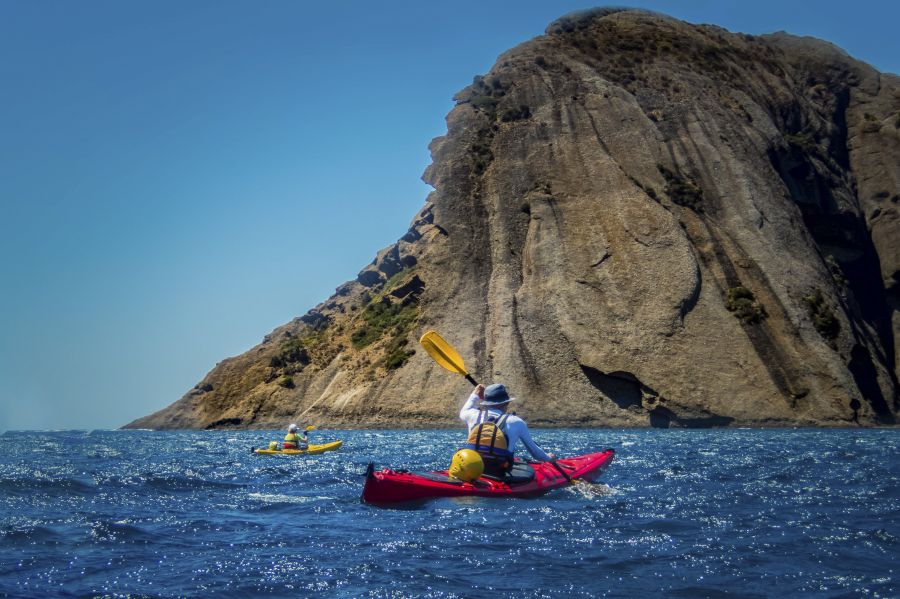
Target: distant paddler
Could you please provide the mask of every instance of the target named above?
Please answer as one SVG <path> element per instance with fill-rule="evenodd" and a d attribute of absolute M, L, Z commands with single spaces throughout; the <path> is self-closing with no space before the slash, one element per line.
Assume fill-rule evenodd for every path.
<path fill-rule="evenodd" d="M 300 450 L 307 450 L 309 446 L 308 432 L 314 430 L 315 426 L 308 426 L 300 433 L 298 425 L 294 423 L 289 425 L 288 432 L 284 439 L 283 445 L 283 449 Z"/>

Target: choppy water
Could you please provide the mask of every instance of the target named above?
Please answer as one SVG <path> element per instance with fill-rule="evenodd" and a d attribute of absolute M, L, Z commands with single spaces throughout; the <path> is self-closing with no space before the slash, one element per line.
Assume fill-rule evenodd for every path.
<path fill-rule="evenodd" d="M 567 488 L 534 500 L 438 500 L 417 509 L 389 510 L 365 506 L 358 501 L 366 462 L 416 469 L 445 468 L 461 434 L 448 431 L 320 431 L 314 441 L 345 439 L 342 451 L 307 457 L 253 456 L 248 450 L 276 437 L 260 431 L 155 433 L 138 431 L 7 433 L 0 437 L 0 595 L 45 597 L 138 594 L 157 596 L 495 597 L 644 596 L 699 597 L 844 596 L 887 597 L 900 595 L 897 573 L 900 557 L 900 430 L 695 431 L 540 430 L 534 435 L 543 446 L 565 456 L 612 447 L 619 453 L 600 484 L 583 489 Z"/>

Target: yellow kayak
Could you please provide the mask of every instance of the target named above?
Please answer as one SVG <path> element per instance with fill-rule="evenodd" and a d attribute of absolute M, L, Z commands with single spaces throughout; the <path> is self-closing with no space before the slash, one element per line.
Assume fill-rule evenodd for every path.
<path fill-rule="evenodd" d="M 309 444 L 308 449 L 304 450 L 296 450 L 292 449 L 280 450 L 274 450 L 259 448 L 252 448 L 252 452 L 257 454 L 274 455 L 293 455 L 316 454 L 339 449 L 342 445 L 342 439 L 328 443 L 322 444 Z"/>

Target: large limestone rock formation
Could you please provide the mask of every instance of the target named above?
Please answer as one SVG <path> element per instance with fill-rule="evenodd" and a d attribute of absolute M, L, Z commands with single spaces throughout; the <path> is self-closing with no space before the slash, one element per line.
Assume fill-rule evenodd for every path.
<path fill-rule="evenodd" d="M 289 421 L 346 426 L 455 426 L 456 411 L 469 389 L 463 379 L 437 367 L 415 343 L 422 331 L 435 328 L 460 350 L 472 372 L 485 381 L 504 381 L 521 400 L 517 410 L 535 424 L 573 426 L 870 425 L 893 422 L 897 415 L 900 325 L 900 80 L 853 59 L 826 42 L 782 34 L 754 37 L 638 11 L 600 10 L 563 17 L 542 35 L 502 55 L 490 72 L 459 93 L 447 119 L 448 133 L 431 144 L 433 163 L 423 176 L 435 189 L 405 235 L 320 306 L 272 332 L 245 354 L 222 361 L 192 390 L 168 408 L 130 424 L 136 427 L 280 427 Z"/>

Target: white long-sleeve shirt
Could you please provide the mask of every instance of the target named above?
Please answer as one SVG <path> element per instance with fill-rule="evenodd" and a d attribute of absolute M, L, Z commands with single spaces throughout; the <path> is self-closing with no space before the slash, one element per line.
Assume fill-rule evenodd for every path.
<path fill-rule="evenodd" d="M 521 440 L 531 455 L 536 459 L 542 461 L 547 461 L 551 459 L 532 439 L 527 424 L 519 417 L 511 414 L 507 418 L 504 432 L 507 438 L 509 451 L 514 451 L 517 443 Z M 480 398 L 477 394 L 472 393 L 463 406 L 459 415 L 461 420 L 465 423 L 470 431 L 476 424 L 481 410 L 475 407 Z M 488 413 L 496 414 L 497 418 L 504 413 L 500 410 L 494 409 L 487 409 Z"/>

